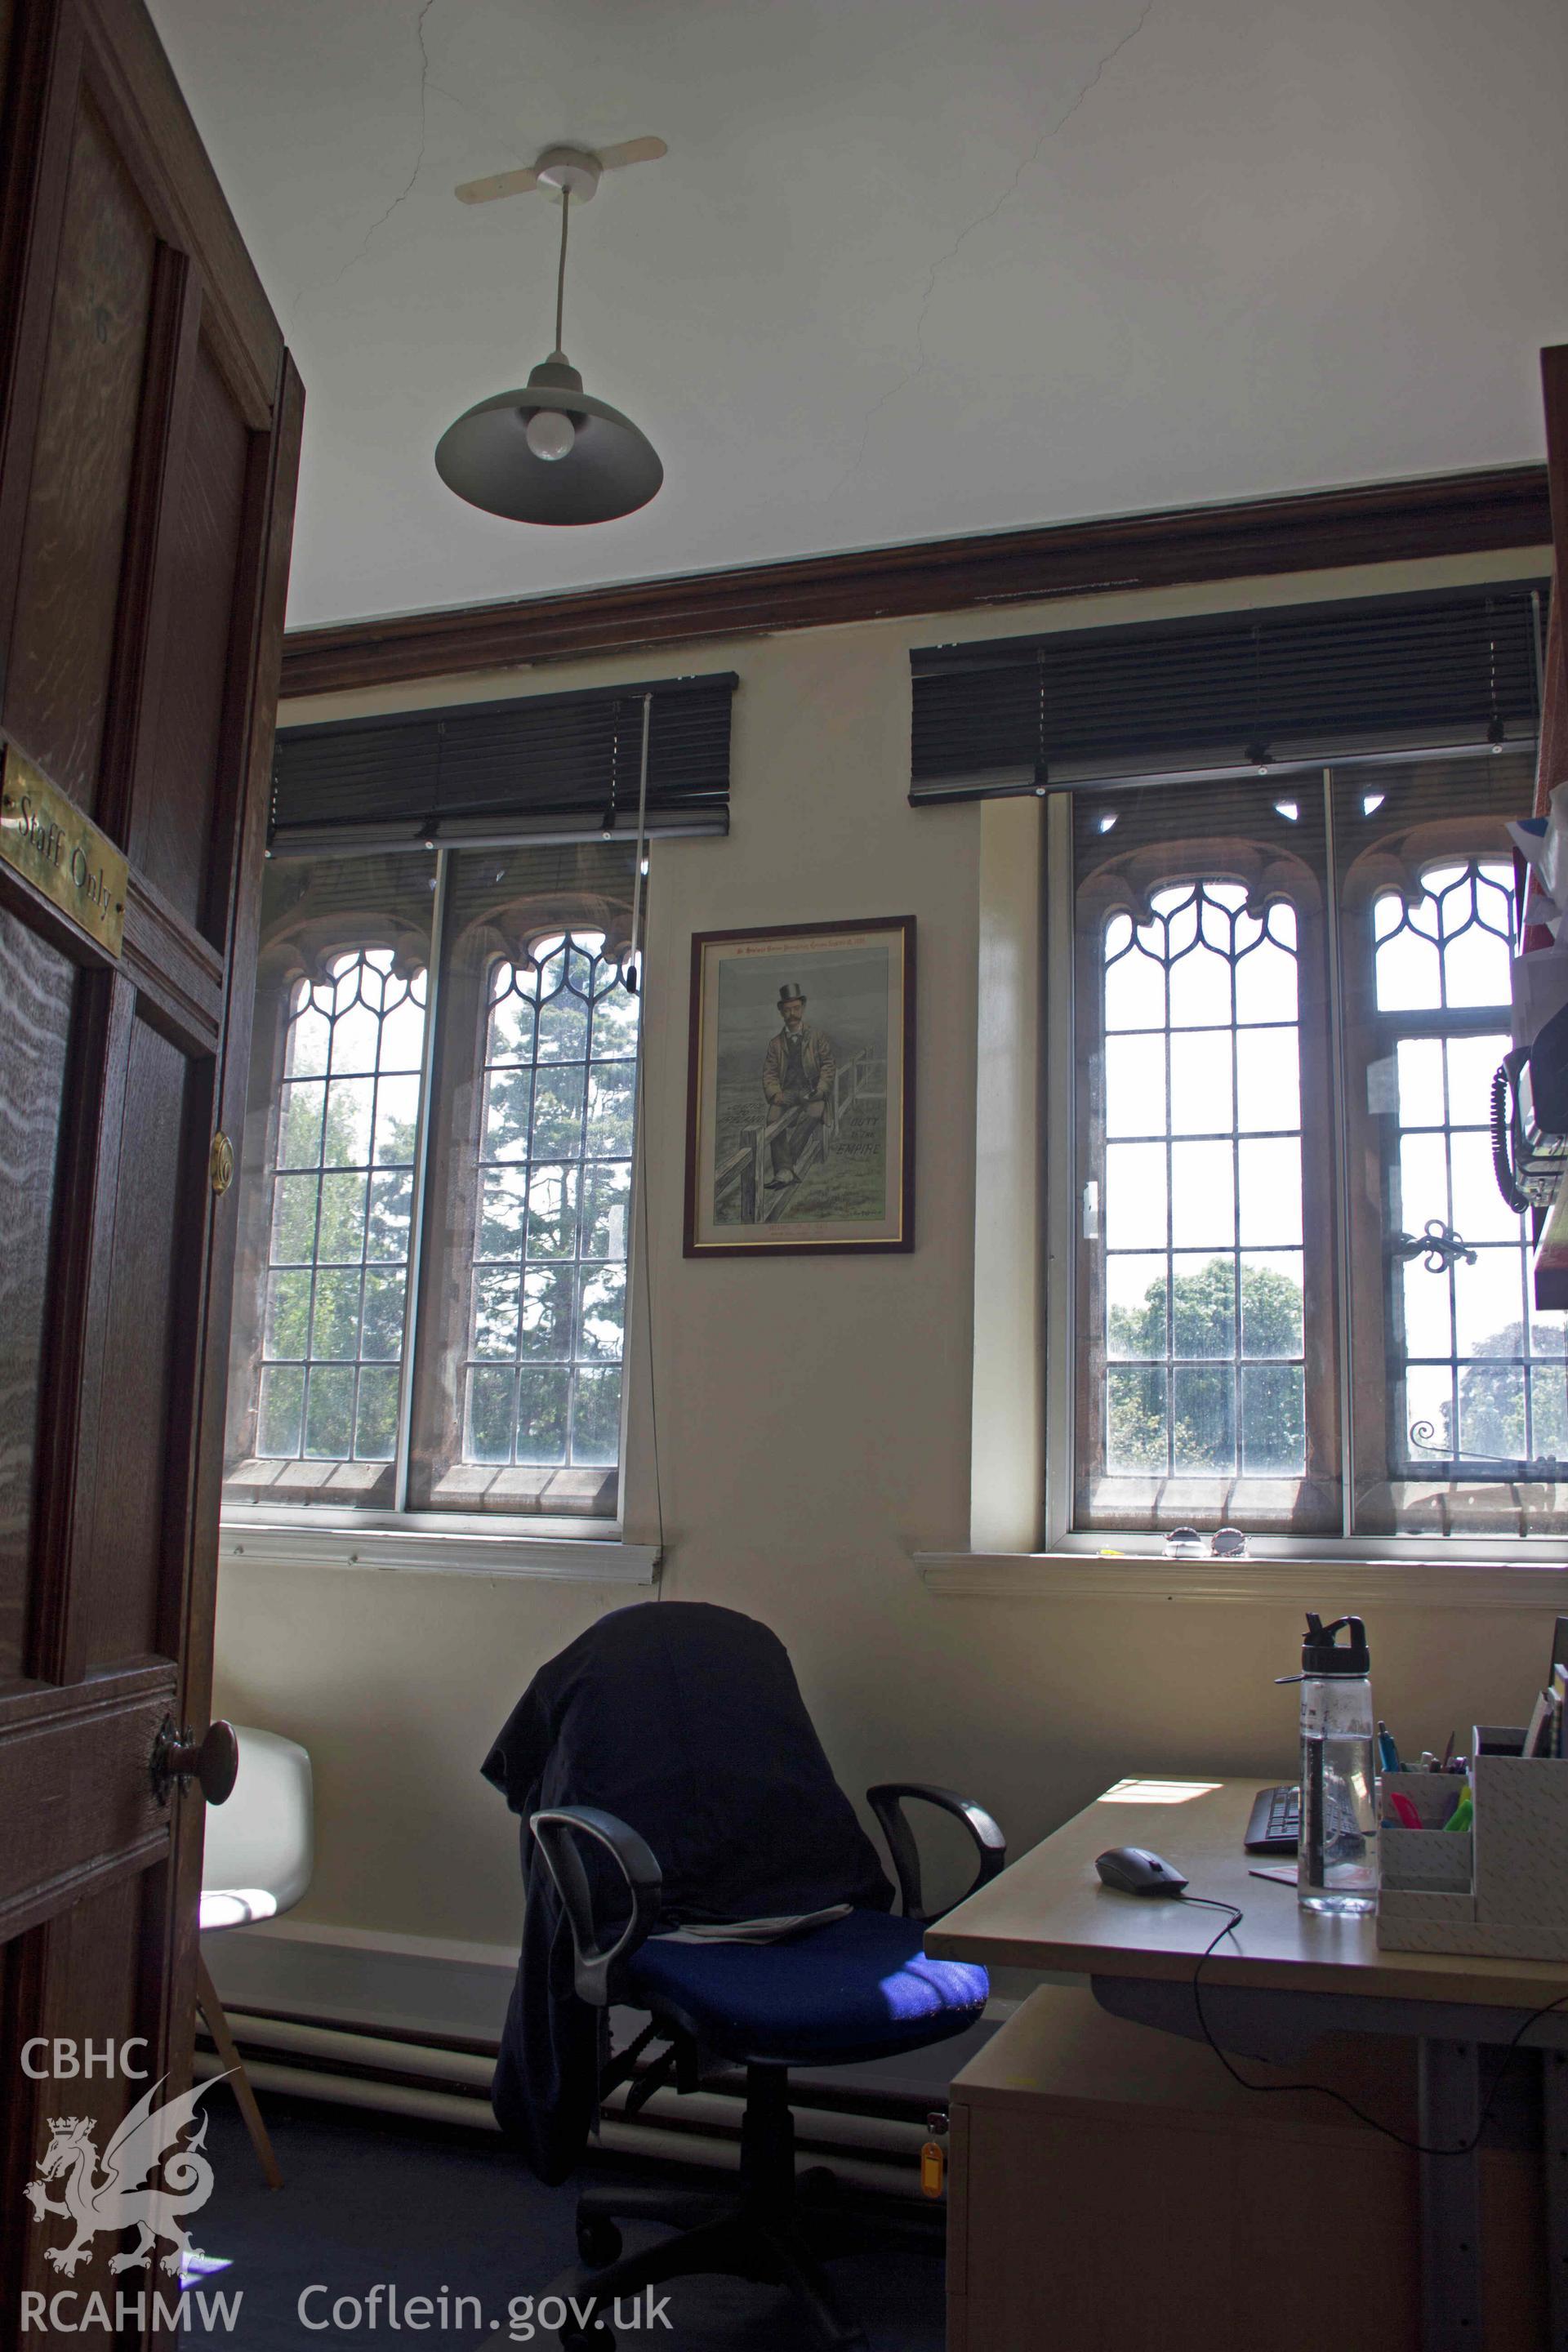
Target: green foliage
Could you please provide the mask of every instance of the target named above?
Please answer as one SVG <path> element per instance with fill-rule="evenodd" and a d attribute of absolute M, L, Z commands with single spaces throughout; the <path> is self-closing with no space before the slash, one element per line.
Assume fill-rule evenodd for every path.
<path fill-rule="evenodd" d="M 596 1161 L 590 1171 L 583 1255 L 618 1259 L 626 1244 L 637 1003 L 614 984 L 595 1002 L 591 1066 L 587 1005 L 569 992 L 553 996 L 538 1017 L 524 997 L 509 996 L 491 1016 L 490 1047 L 503 1064 L 488 1073 L 484 1154 L 505 1161 L 485 1182 L 479 1255 L 502 1261 L 481 1274 L 478 1349 L 500 1360 L 474 1370 L 468 1384 L 465 1457 L 484 1463 L 559 1464 L 566 1457 L 576 1277 L 573 1265 L 540 1265 L 535 1258 L 574 1258 L 585 1111 L 589 1151 L 619 1156 Z M 340 1076 L 321 1034 L 300 1027 L 279 1121 L 279 1178 L 275 1193 L 267 1347 L 269 1363 L 262 1382 L 260 1450 L 324 1459 L 390 1459 L 394 1454 L 416 1139 L 417 1075 L 395 1070 L 382 1076 Z M 583 1351 L 602 1360 L 577 1372 L 573 1459 L 613 1465 L 618 1447 L 624 1269 L 617 1262 L 590 1272 L 584 1295 Z M 374 1027 L 357 1040 L 351 1070 L 375 1066 Z M 530 1266 L 519 1265 L 526 1230 Z M 531 1158 L 562 1164 L 530 1170 Z"/>
<path fill-rule="evenodd" d="M 1218 1255 L 1191 1274 L 1156 1276 L 1137 1306 L 1112 1306 L 1109 1317 L 1107 1465 L 1113 1473 L 1162 1475 L 1167 1467 L 1167 1433 L 1178 1474 L 1234 1473 L 1238 1463 L 1254 1474 L 1299 1475 L 1304 1465 L 1304 1401 L 1299 1359 L 1302 1347 L 1302 1297 L 1299 1284 L 1274 1267 L 1243 1264 L 1240 1272 L 1242 1429 L 1233 1429 L 1233 1365 L 1238 1356 L 1233 1260 Z"/>
<path fill-rule="evenodd" d="M 366 1365 L 359 1372 L 355 1454 L 359 1460 L 392 1460 L 395 1452 L 398 1377 L 395 1366 L 374 1367 Z"/>
<path fill-rule="evenodd" d="M 1568 1453 L 1568 1370 L 1559 1361 L 1538 1361 L 1528 1376 L 1522 1368 L 1526 1337 L 1522 1323 L 1512 1322 L 1477 1345 L 1472 1352 L 1479 1359 L 1496 1359 L 1461 1366 L 1458 1377 L 1460 1459 L 1485 1461 L 1560 1460 Z M 1430 1442 L 1440 1447 L 1452 1447 L 1449 1412 L 1445 1408 Z M 1533 1430 L 1526 1432 L 1525 1380 L 1530 1377 L 1533 1389 Z"/>
<path fill-rule="evenodd" d="M 1234 1265 L 1228 1257 L 1215 1256 L 1194 1273 L 1179 1276 L 1170 1286 L 1172 1352 L 1179 1358 L 1232 1358 L 1235 1353 Z M 1302 1353 L 1302 1301 L 1300 1285 L 1273 1267 L 1242 1265 L 1241 1300 L 1246 1354 L 1257 1358 L 1291 1358 Z M 1166 1354 L 1167 1281 L 1163 1274 L 1151 1284 L 1140 1307 L 1112 1307 L 1109 1318 L 1109 1338 L 1112 1356 L 1163 1360 Z"/>
<path fill-rule="evenodd" d="M 577 1465 L 613 1467 L 618 1459 L 622 1370 L 616 1367 L 584 1368 L 576 1374 L 576 1407 L 574 1423 L 572 1458 Z"/>
<path fill-rule="evenodd" d="M 331 1086 L 296 1086 L 290 1089 L 281 1149 L 287 1158 L 320 1155 L 324 1167 L 284 1174 L 277 1183 L 271 1255 L 278 1270 L 269 1276 L 266 1354 L 293 1361 L 275 1364 L 265 1375 L 258 1441 L 260 1453 L 331 1460 L 390 1458 L 395 1449 L 397 1387 L 410 1215 L 415 1121 L 381 1115 L 375 1166 L 369 1171 L 371 1097 L 368 1080 Z M 355 1375 L 355 1360 L 380 1360 L 382 1367 Z M 304 1360 L 312 1364 L 304 1418 L 305 1388 Z"/>
<path fill-rule="evenodd" d="M 523 1367 L 519 1375 L 516 1457 L 520 1464 L 542 1466 L 564 1463 L 566 1455 L 569 1370 L 565 1365 L 531 1365 Z"/>

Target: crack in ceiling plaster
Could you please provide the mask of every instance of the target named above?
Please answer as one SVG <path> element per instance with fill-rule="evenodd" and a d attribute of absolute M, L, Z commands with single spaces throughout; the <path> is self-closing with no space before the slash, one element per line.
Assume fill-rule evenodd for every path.
<path fill-rule="evenodd" d="M 1134 25 L 1108 49 L 1058 120 L 1043 127 L 1018 163 L 1000 195 L 963 226 L 947 251 L 928 268 L 924 290 L 913 333 L 917 355 L 912 365 L 872 404 L 864 419 L 855 455 L 834 488 L 840 488 L 853 477 L 865 457 L 873 423 L 883 409 L 923 375 L 932 357 L 924 341 L 925 326 L 941 277 L 973 234 L 1000 215 L 1048 142 L 1058 135 L 1094 90 L 1111 64 L 1139 37 L 1152 14 L 1157 0 L 1147 0 Z"/>
<path fill-rule="evenodd" d="M 415 27 L 421 59 L 418 95 L 418 142 L 414 165 L 405 184 L 377 217 L 371 223 L 354 253 L 329 280 L 310 290 L 311 299 L 332 290 L 366 255 L 372 239 L 412 194 L 425 163 L 428 135 L 427 105 L 430 88 L 431 61 L 426 37 L 426 24 L 437 0 L 423 0 Z M 307 290 L 300 288 L 294 296 L 294 307 L 298 309 Z"/>

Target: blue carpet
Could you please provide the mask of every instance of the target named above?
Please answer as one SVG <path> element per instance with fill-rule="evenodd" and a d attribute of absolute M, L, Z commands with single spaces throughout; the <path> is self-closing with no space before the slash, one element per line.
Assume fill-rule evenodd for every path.
<path fill-rule="evenodd" d="M 574 2188 L 543 2188 L 510 2152 L 487 2136 L 269 2097 L 264 2103 L 286 2186 L 268 2192 L 235 2109 L 215 2100 L 207 2142 L 216 2184 L 193 2233 L 208 2263 L 225 2263 L 192 2285 L 186 2352 L 295 2352 L 313 2345 L 469 2352 L 481 2343 L 527 2343 L 557 2352 L 554 2332 L 540 2329 L 534 2314 L 554 2278 L 575 2263 Z M 874 2352 L 942 2352 L 944 2278 L 939 2231 L 926 2236 L 885 2220 L 858 2202 L 854 2251 L 831 2264 L 839 2294 L 866 2326 Z M 617 2352 L 660 2347 L 692 2352 L 803 2352 L 801 2323 L 782 2290 L 731 2279 L 682 2279 L 665 2290 L 668 2322 L 617 2330 Z M 596 2157 L 584 2179 L 678 2179 L 678 2174 Z M 196 2294 L 242 2295 L 235 2325 L 200 2325 Z M 428 2298 L 424 2327 L 408 2326 L 405 2306 L 416 2296 Z M 722 2176 L 691 2175 L 702 2188 L 724 2187 Z M 385 2289 L 397 2292 L 395 2327 Z"/>

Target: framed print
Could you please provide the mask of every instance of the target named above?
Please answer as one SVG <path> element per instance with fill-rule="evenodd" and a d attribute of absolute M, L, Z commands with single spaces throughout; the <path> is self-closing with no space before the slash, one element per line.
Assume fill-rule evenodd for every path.
<path fill-rule="evenodd" d="M 913 1249 L 913 1062 L 915 1000 L 915 921 L 908 918 L 708 933 L 693 936 L 684 1252 L 689 1256 Z"/>

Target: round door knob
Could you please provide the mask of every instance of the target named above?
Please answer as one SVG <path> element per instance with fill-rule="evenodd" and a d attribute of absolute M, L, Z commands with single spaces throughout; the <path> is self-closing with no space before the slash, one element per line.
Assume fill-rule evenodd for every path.
<path fill-rule="evenodd" d="M 151 1766 L 154 1790 L 161 1802 L 167 1802 L 172 1782 L 186 1785 L 194 1777 L 209 1804 L 223 1804 L 232 1793 L 237 1775 L 239 1760 L 237 1738 L 232 1726 L 224 1719 L 214 1720 L 200 1743 L 195 1742 L 189 1731 L 176 1729 L 172 1718 L 166 1718 L 155 1742 Z"/>

